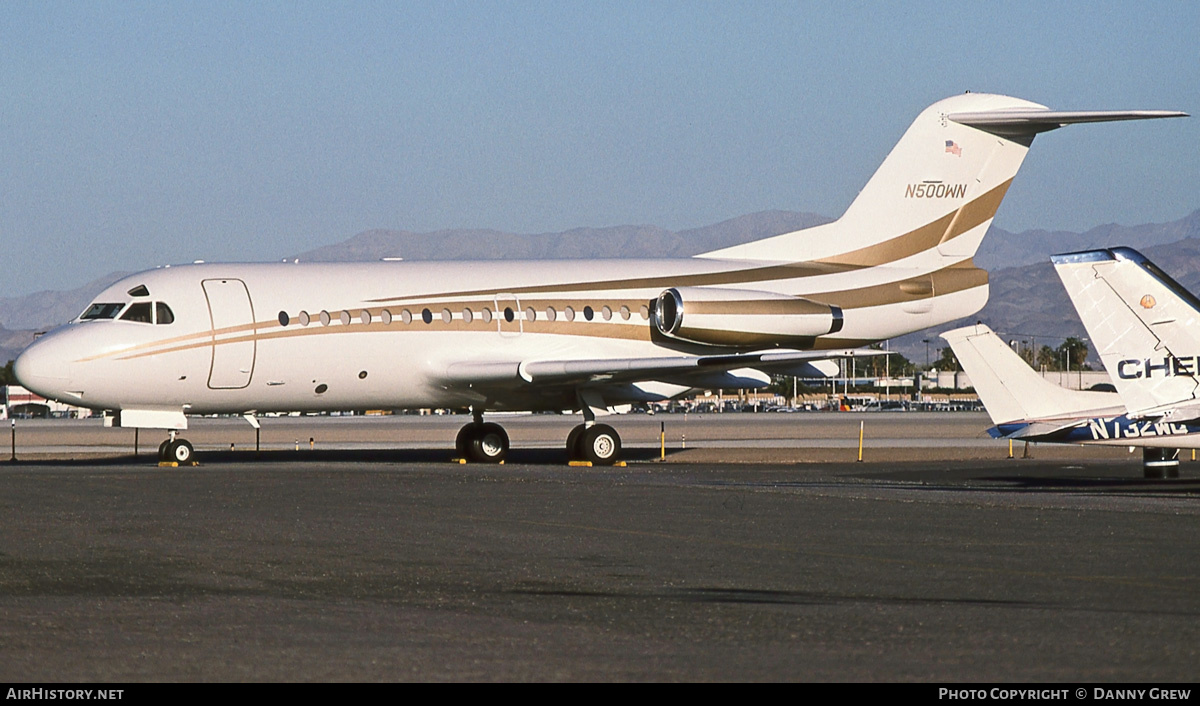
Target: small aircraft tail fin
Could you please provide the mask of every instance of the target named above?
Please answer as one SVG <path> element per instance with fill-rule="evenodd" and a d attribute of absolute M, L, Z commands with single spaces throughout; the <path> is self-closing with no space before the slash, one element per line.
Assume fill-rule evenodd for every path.
<path fill-rule="evenodd" d="M 946 332 L 941 335 L 950 345 L 995 424 L 1089 416 L 1092 412 L 1111 411 L 1117 400 L 1112 393 L 1078 391 L 1065 389 L 1041 377 L 987 326 L 977 324 Z"/>
<path fill-rule="evenodd" d="M 854 267 L 899 263 L 902 267 L 930 272 L 970 259 L 976 251 L 1036 134 L 1074 123 L 1183 116 L 1169 111 L 1053 111 L 1032 102 L 1000 95 L 966 93 L 939 101 L 921 112 L 841 218 L 833 223 L 705 253 L 699 257 L 777 261 L 814 261 Z"/>
<path fill-rule="evenodd" d="M 1052 258 L 1056 269 L 1130 415 L 1189 419 L 1200 415 L 1200 300 L 1137 251 L 1127 248 L 1112 248 L 1057 255 Z"/>

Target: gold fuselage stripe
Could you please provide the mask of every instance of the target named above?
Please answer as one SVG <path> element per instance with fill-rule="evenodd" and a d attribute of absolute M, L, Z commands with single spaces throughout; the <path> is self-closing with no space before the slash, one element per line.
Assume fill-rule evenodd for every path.
<path fill-rule="evenodd" d="M 954 211 L 929 224 L 892 239 L 856 250 L 815 261 L 823 264 L 862 267 L 877 266 L 898 260 L 933 248 L 963 234 L 993 218 L 1012 181 L 1009 179 Z"/>

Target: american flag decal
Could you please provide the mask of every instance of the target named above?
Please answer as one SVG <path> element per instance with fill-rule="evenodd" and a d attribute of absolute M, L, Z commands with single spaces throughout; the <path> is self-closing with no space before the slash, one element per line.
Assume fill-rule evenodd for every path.
<path fill-rule="evenodd" d="M 961 147 L 957 145 L 954 141 L 950 140 L 945 140 L 945 152 L 961 157 Z"/>

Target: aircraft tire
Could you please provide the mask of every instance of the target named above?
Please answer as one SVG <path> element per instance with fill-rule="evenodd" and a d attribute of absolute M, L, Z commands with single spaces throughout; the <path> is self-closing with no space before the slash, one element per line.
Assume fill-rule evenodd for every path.
<path fill-rule="evenodd" d="M 1178 449 L 1150 447 L 1143 447 L 1143 457 L 1144 479 L 1167 479 L 1179 477 L 1179 468 Z"/>
<path fill-rule="evenodd" d="M 472 442 L 474 438 L 478 435 L 480 425 L 474 422 L 470 422 L 461 428 L 456 437 L 455 448 L 458 458 L 470 458 Z"/>
<path fill-rule="evenodd" d="M 160 445 L 158 449 L 158 461 L 163 462 L 168 461 L 168 455 L 167 450 L 170 443 L 170 439 L 168 439 L 163 441 Z"/>
<path fill-rule="evenodd" d="M 586 428 L 584 424 L 580 424 L 572 428 L 566 440 L 566 448 L 569 461 L 578 461 L 583 460 L 582 451 L 581 452 L 579 441 Z"/>
<path fill-rule="evenodd" d="M 589 461 L 594 465 L 613 465 L 619 460 L 621 449 L 620 437 L 612 427 L 604 424 L 597 424 L 584 430 L 579 439 L 579 447 L 583 460 Z"/>
<path fill-rule="evenodd" d="M 193 446 L 186 439 L 178 439 L 169 443 L 167 449 L 168 461 L 184 464 L 192 462 L 194 450 Z"/>
<path fill-rule="evenodd" d="M 492 423 L 484 423 L 471 435 L 470 446 L 470 459 L 477 462 L 498 464 L 504 460 L 509 449 L 509 439 L 507 433 L 500 425 Z"/>

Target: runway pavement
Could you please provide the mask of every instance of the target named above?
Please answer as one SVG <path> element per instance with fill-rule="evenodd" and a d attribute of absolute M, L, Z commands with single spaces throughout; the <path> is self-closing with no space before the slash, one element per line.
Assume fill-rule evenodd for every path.
<path fill-rule="evenodd" d="M 105 457 L 38 457 L 0 467 L 0 675 L 6 681 L 714 680 L 857 681 L 1192 681 L 1200 647 L 1197 528 L 1200 469 L 1185 462 L 1180 480 L 1143 481 L 1137 457 L 1095 457 L 1004 459 L 999 446 L 985 447 L 988 458 L 897 461 L 884 446 L 865 462 L 761 463 L 744 456 L 779 449 L 730 446 L 677 450 L 664 465 L 640 430 L 631 466 L 606 469 L 567 468 L 552 442 L 564 418 L 505 423 L 529 443 L 504 467 L 449 464 L 445 448 L 363 449 L 356 421 L 327 420 L 313 450 L 275 447 L 255 457 L 248 425 L 231 453 L 215 439 L 197 468 L 163 469 L 116 446 Z M 793 423 L 725 420 L 721 443 L 771 438 Z M 431 445 L 463 419 L 379 425 Z M 967 435 L 978 415 L 953 418 L 894 437 Z M 813 453 L 846 453 L 790 430 Z M 700 454 L 725 454 L 737 463 L 699 461 Z M 802 415 L 838 428 L 837 415 Z"/>

